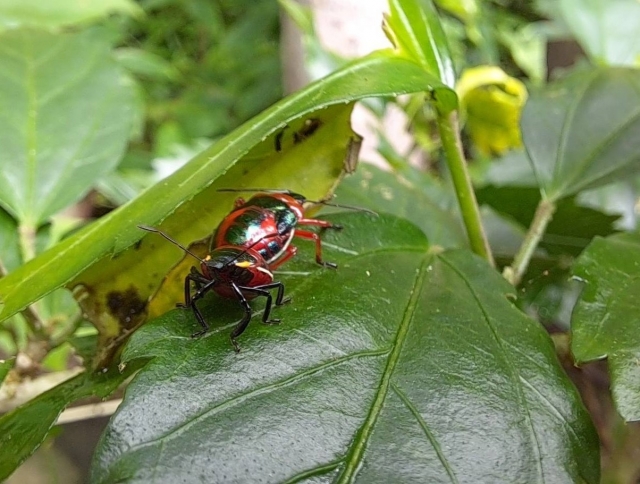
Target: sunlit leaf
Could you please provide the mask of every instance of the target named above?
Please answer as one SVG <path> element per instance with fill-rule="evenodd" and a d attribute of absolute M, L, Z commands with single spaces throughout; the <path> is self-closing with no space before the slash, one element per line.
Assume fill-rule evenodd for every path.
<path fill-rule="evenodd" d="M 0 28 L 32 27 L 43 28 L 60 28 L 77 24 L 83 24 L 101 19 L 113 13 L 120 13 L 130 15 L 140 15 L 142 11 L 133 0 L 105 0 L 95 1 L 73 0 L 3 0 L 0 4 Z"/>
<path fill-rule="evenodd" d="M 451 90 L 443 89 L 436 91 L 436 102 L 449 111 L 455 108 L 457 103 L 455 94 L 452 90 L 455 84 L 455 74 L 446 38 L 436 11 L 431 0 L 389 0 L 390 14 L 385 16 L 383 27 L 386 34 L 399 53 L 420 64 L 425 70 L 438 78 L 438 79 Z"/>
<path fill-rule="evenodd" d="M 88 31 L 77 34 L 53 34 L 32 30 L 17 30 L 0 33 L 0 63 L 2 70 L 0 77 L 0 105 L 2 109 L 0 126 L 0 204 L 23 225 L 35 228 L 53 214 L 81 198 L 101 176 L 115 168 L 123 153 L 128 139 L 133 115 L 134 91 L 130 81 L 110 58 L 109 45 L 100 32 Z"/>

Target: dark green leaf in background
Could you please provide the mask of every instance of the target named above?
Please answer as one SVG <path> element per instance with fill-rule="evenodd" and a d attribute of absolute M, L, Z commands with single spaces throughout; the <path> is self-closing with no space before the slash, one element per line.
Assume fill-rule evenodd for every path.
<path fill-rule="evenodd" d="M 640 79 L 640 71 L 620 68 L 616 69 L 599 68 L 578 72 L 538 93 L 533 93 L 524 109 L 521 123 L 524 143 L 544 198 L 554 201 L 585 189 L 601 186 L 627 177 L 640 171 Z"/>
<path fill-rule="evenodd" d="M 344 179 L 338 188 L 336 202 L 358 206 L 363 206 L 381 213 L 388 213 L 407 219 L 423 230 L 431 245 L 437 245 L 447 248 L 466 246 L 466 239 L 460 219 L 453 210 L 448 209 L 452 194 L 445 195 L 446 190 L 425 174 L 421 181 L 411 181 L 401 175 L 382 170 L 372 165 L 361 165 L 355 174 Z"/>
<path fill-rule="evenodd" d="M 34 228 L 50 216 L 81 198 L 103 174 L 115 168 L 123 154 L 130 132 L 133 114 L 134 94 L 132 83 L 110 58 L 109 45 L 101 31 L 91 30 L 76 34 L 51 34 L 33 30 L 14 30 L 0 34 L 0 105 L 2 109 L 0 126 L 0 204 L 22 224 Z"/>
<path fill-rule="evenodd" d="M 556 211 L 540 243 L 540 247 L 553 255 L 569 254 L 576 257 L 590 242 L 596 236 L 606 236 L 615 232 L 614 224 L 619 217 L 614 215 L 609 215 L 593 209 L 576 204 L 575 197 L 569 197 L 558 202 Z M 478 202 L 489 205 L 497 211 L 513 220 L 525 228 L 531 224 L 536 207 L 540 200 L 540 194 L 537 188 L 527 187 L 505 186 L 499 187 L 487 186 L 477 190 Z"/>
<path fill-rule="evenodd" d="M 132 372 L 136 366 L 132 366 L 120 375 L 117 370 L 104 374 L 93 374 L 83 373 L 72 378 L 40 395 L 14 410 L 0 417 L 0 448 L 4 450 L 0 455 L 0 480 L 7 478 L 25 459 L 31 455 L 44 440 L 60 414 L 69 403 L 84 397 L 93 396 L 104 398 L 113 392 Z"/>
<path fill-rule="evenodd" d="M 276 277 L 285 281 L 292 303 L 274 310 L 283 323 L 267 327 L 254 321 L 240 339 L 241 352 L 236 354 L 229 343 L 230 322 L 238 319 L 239 306 L 212 296 L 201 303 L 214 328 L 209 335 L 195 341 L 189 337 L 196 324 L 190 313 L 174 311 L 140 328 L 123 352 L 124 361 L 152 360 L 133 380 L 96 453 L 92 478 L 93 483 L 130 482 L 421 482 L 512 482 L 597 483 L 600 475 L 597 436 L 574 388 L 560 367 L 546 331 L 515 308 L 507 297 L 514 289 L 482 260 L 465 251 L 430 253 L 422 232 L 400 219 L 352 214 L 331 217 L 345 227 L 340 233 L 325 232 L 325 258 L 339 263 L 337 271 L 315 266 L 311 249 L 300 242 L 301 254 Z"/>
<path fill-rule="evenodd" d="M 625 233 L 606 238 L 596 238 L 580 257 L 574 268 L 574 274 L 586 284 L 572 317 L 572 350 L 577 363 L 606 358 L 611 375 L 613 396 L 617 409 L 625 420 L 640 420 L 640 237 L 640 233 Z"/>

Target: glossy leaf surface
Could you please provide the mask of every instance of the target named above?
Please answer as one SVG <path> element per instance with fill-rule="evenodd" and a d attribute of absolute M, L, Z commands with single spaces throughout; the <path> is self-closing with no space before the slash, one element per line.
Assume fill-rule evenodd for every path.
<path fill-rule="evenodd" d="M 180 240 L 183 235 L 188 243 L 193 234 L 205 235 L 214 225 L 206 222 L 197 224 L 212 202 L 195 197 L 217 180 L 236 186 L 241 183 L 242 168 L 237 168 L 237 174 L 227 180 L 221 177 L 243 157 L 250 163 L 254 159 L 256 170 L 272 175 L 268 180 L 277 185 L 287 181 L 266 162 L 274 149 L 273 135 L 297 119 L 300 124 L 304 117 L 329 106 L 339 104 L 370 96 L 394 96 L 404 93 L 425 91 L 441 85 L 437 79 L 431 77 L 418 65 L 384 50 L 354 62 L 328 77 L 310 85 L 302 91 L 285 99 L 246 123 L 195 158 L 183 168 L 130 203 L 78 232 L 0 281 L 0 300 L 4 305 L 0 318 L 4 319 L 59 286 L 68 282 L 86 268 L 131 246 L 143 237 L 143 232 L 136 228 L 136 224 L 155 225 L 166 218 L 163 228 L 181 227 L 182 232 L 173 234 Z M 321 196 L 331 186 L 325 178 L 306 195 Z M 324 167 L 323 172 L 330 171 L 334 182 L 337 174 L 334 167 Z M 178 206 L 181 210 L 179 216 L 167 218 Z M 162 268 L 166 261 L 159 266 L 157 277 L 162 277 Z M 246 155 L 254 147 L 257 151 Z M 300 160 L 300 166 L 304 166 L 304 160 Z M 303 177 L 298 183 L 306 182 Z"/>
<path fill-rule="evenodd" d="M 113 371 L 105 374 L 93 375 L 83 373 L 68 380 L 31 400 L 27 403 L 0 417 L 0 476 L 2 480 L 9 476 L 25 459 L 31 455 L 44 440 L 60 414 L 68 404 L 78 399 L 91 396 L 105 397 L 112 393 L 131 373 L 133 366 L 123 374 Z"/>
<path fill-rule="evenodd" d="M 606 238 L 596 238 L 578 260 L 573 273 L 585 283 L 581 297 L 574 311 L 572 321 L 572 350 L 577 362 L 584 362 L 607 357 L 611 375 L 613 398 L 619 412 L 627 420 L 640 420 L 640 335 L 638 331 L 640 324 L 640 303 L 637 298 L 640 293 L 640 233 L 625 233 Z"/>
<path fill-rule="evenodd" d="M 543 91 L 532 95 L 524 110 L 522 121 L 523 139 L 544 198 L 555 200 L 574 194 L 582 190 L 599 186 L 625 178 L 640 171 L 640 71 L 620 68 L 614 69 L 602 68 L 579 72 L 558 83 L 551 85 Z"/>
<path fill-rule="evenodd" d="M 141 13 L 141 9 L 131 0 L 105 0 L 95 1 L 73 0 L 3 0 L 0 4 L 0 28 L 13 28 L 25 26 L 43 28 L 58 28 L 97 20 L 114 13 L 137 14 Z"/>
<path fill-rule="evenodd" d="M 80 199 L 103 174 L 116 166 L 122 156 L 129 136 L 134 107 L 134 91 L 131 82 L 110 58 L 109 44 L 98 31 L 87 31 L 77 34 L 51 34 L 40 31 L 23 29 L 0 33 L 0 64 L 2 68 L 0 79 L 0 105 L 2 109 L 0 126 L 0 204 L 22 224 L 35 228 L 53 214 Z"/>
<path fill-rule="evenodd" d="M 141 328 L 129 342 L 123 354 L 124 361 L 151 360 L 133 380 L 96 453 L 92 478 L 93 483 L 136 482 L 498 482 L 506 476 L 513 482 L 598 482 L 599 465 L 597 437 L 576 393 L 557 362 L 552 344 L 543 329 L 516 309 L 506 296 L 514 290 L 492 268 L 467 251 L 430 253 L 422 232 L 406 222 L 385 215 L 377 218 L 360 214 L 339 214 L 330 219 L 345 226 L 341 232 L 325 232 L 325 258 L 339 263 L 337 271 L 317 267 L 307 246 L 277 277 L 285 281 L 292 303 L 275 309 L 280 326 L 264 326 L 254 321 L 240 339 L 241 353 L 232 351 L 228 334 L 240 308 L 233 302 L 210 298 L 201 304 L 214 328 L 208 336 L 194 341 L 189 336 L 196 324 L 191 314 L 175 310 Z"/>

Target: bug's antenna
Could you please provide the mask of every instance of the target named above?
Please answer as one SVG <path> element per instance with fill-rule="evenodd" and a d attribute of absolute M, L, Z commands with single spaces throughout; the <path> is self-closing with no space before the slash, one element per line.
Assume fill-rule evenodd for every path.
<path fill-rule="evenodd" d="M 306 200 L 306 202 L 311 203 L 340 208 L 367 213 L 375 216 L 379 216 L 377 212 L 371 210 L 366 208 L 354 206 L 339 204 L 332 203 L 324 201 L 318 201 Z"/>
<path fill-rule="evenodd" d="M 143 225 L 138 225 L 138 228 L 150 232 L 156 233 L 160 235 L 178 247 L 204 264 L 205 261 L 196 255 L 181 244 L 163 232 L 158 229 L 151 227 Z"/>
<path fill-rule="evenodd" d="M 223 188 L 216 190 L 219 192 L 257 192 L 274 193 L 289 194 L 293 194 L 292 190 L 285 189 L 263 188 L 249 187 L 251 188 Z"/>

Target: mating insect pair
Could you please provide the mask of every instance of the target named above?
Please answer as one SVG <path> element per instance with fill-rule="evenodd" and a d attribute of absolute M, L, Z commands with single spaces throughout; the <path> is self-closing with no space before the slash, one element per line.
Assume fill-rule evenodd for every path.
<path fill-rule="evenodd" d="M 273 304 L 272 289 L 277 289 L 276 306 L 286 303 L 289 299 L 284 299 L 284 284 L 274 280 L 272 270 L 278 267 L 296 254 L 297 248 L 291 244 L 294 236 L 315 241 L 317 264 L 336 269 L 336 264 L 323 261 L 321 239 L 317 233 L 296 228 L 306 225 L 332 229 L 343 228 L 325 221 L 304 217 L 304 203 L 309 202 L 305 197 L 287 190 L 251 189 L 225 189 L 219 191 L 261 191 L 246 202 L 242 197 L 236 200 L 233 211 L 221 222 L 211 240 L 209 255 L 202 259 L 162 232 L 151 227 L 139 226 L 144 230 L 158 233 L 200 261 L 200 272 L 194 266 L 185 279 L 185 301 L 183 307 L 191 308 L 203 330 L 193 334 L 194 338 L 207 332 L 210 328 L 195 303 L 211 290 L 223 297 L 237 299 L 245 311 L 243 317 L 230 335 L 235 350 L 240 351 L 236 339 L 248 326 L 253 312 L 247 300 L 260 296 L 267 297 L 262 320 L 266 324 L 280 323 L 278 319 L 269 319 Z M 351 209 L 369 211 L 364 209 L 322 202 L 311 202 Z M 192 282 L 196 292 L 192 292 Z"/>

